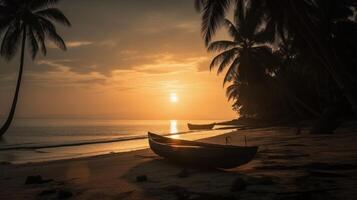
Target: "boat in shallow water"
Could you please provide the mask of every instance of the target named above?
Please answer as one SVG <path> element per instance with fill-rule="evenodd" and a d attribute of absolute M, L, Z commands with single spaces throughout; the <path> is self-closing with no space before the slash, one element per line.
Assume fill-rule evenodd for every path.
<path fill-rule="evenodd" d="M 187 125 L 189 130 L 208 130 L 213 129 L 213 128 L 215 125 L 215 123 L 209 124 L 192 124 L 188 123 Z"/>
<path fill-rule="evenodd" d="M 198 166 L 218 168 L 227 169 L 236 167 L 247 163 L 251 161 L 255 156 L 257 152 L 258 148 L 257 146 L 246 147 L 229 145 L 223 145 L 191 141 L 170 138 L 162 136 L 149 132 L 148 135 L 149 145 L 153 152 L 162 157 L 175 162 L 186 164 L 194 166 Z"/>

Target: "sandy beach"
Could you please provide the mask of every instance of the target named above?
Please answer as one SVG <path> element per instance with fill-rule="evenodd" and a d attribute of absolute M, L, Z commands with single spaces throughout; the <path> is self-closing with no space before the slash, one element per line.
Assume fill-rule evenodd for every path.
<path fill-rule="evenodd" d="M 226 136 L 230 136 L 232 145 L 244 145 L 244 136 L 247 136 L 248 145 L 259 145 L 259 151 L 255 159 L 248 164 L 231 170 L 205 169 L 193 168 L 170 163 L 158 157 L 149 149 L 84 158 L 18 165 L 4 163 L 0 165 L 0 187 L 5 189 L 0 190 L 1 199 L 149 199 L 351 199 L 357 195 L 357 147 L 355 143 L 356 139 L 357 123 L 350 123 L 341 126 L 334 135 L 310 135 L 306 129 L 302 130 L 301 134 L 296 135 L 296 128 L 282 127 L 274 127 L 234 131 L 215 137 L 203 139 L 203 141 L 224 144 Z M 42 183 L 25 184 L 27 177 L 39 175 L 43 178 Z"/>
<path fill-rule="evenodd" d="M 115 0 L 68 1 L 62 0 L 0 0 L 0 200 L 54 200 L 63 199 L 96 200 L 331 200 L 357 200 L 357 0 L 290 0 L 286 1 L 256 0 Z"/>

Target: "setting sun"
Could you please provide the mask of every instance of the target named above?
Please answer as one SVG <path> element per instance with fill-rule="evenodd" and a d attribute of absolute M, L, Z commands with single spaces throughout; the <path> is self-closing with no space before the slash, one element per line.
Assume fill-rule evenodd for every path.
<path fill-rule="evenodd" d="M 0 199 L 89 199 L 97 196 L 107 200 L 118 199 L 262 199 L 262 192 L 267 199 L 356 199 L 357 177 L 357 63 L 357 0 L 140 0 L 81 0 L 0 0 Z"/>
<path fill-rule="evenodd" d="M 174 103 L 178 102 L 178 98 L 176 93 L 171 93 L 170 96 L 170 100 L 173 104 Z"/>

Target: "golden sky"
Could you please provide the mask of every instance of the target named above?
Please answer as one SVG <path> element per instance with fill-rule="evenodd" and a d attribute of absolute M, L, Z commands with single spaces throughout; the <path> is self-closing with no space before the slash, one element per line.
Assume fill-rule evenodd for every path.
<path fill-rule="evenodd" d="M 222 76 L 218 77 L 215 71 L 209 72 L 208 65 L 213 55 L 206 53 L 200 33 L 200 15 L 195 12 L 192 0 L 64 0 L 58 5 L 71 21 L 73 27 L 69 29 L 59 28 L 69 48 L 66 53 L 56 49 L 49 43 L 50 50 L 47 57 L 39 57 L 33 62 L 27 57 L 25 68 L 25 74 L 19 102 L 17 116 L 89 116 L 112 117 L 120 119 L 229 119 L 236 116 L 225 96 L 225 91 L 222 86 Z M 9 63 L 0 60 L 0 113 L 7 113 L 11 102 L 19 60 L 16 58 Z"/>

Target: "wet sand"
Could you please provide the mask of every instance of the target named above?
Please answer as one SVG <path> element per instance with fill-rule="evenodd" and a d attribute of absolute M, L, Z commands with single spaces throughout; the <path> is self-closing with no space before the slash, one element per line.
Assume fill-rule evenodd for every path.
<path fill-rule="evenodd" d="M 224 144 L 226 136 L 230 136 L 230 143 L 236 145 L 244 145 L 244 136 L 247 136 L 248 145 L 256 145 L 260 146 L 257 156 L 253 161 L 246 165 L 231 170 L 203 169 L 181 166 L 170 163 L 158 157 L 148 149 L 126 153 L 111 154 L 100 156 L 67 160 L 17 165 L 4 163 L 0 165 L 0 198 L 5 199 L 64 199 L 69 198 L 78 199 L 218 199 L 354 199 L 357 195 L 357 135 L 357 122 L 345 124 L 332 135 L 310 135 L 304 128 L 298 136 L 296 128 L 282 127 L 275 127 L 233 131 L 223 135 L 205 139 L 203 141 Z M 40 184 L 25 184 L 26 177 L 40 175 L 47 180 Z"/>

